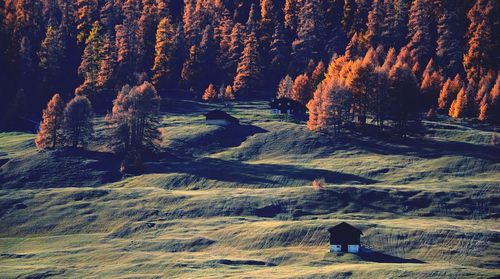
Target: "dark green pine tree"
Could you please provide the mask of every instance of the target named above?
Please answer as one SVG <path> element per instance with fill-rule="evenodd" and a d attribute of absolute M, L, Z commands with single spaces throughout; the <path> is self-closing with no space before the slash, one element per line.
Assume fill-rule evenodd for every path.
<path fill-rule="evenodd" d="M 365 37 L 368 44 L 372 47 L 376 47 L 383 43 L 382 39 L 384 15 L 383 3 L 382 0 L 374 0 L 372 5 L 372 9 L 369 13 L 368 17 L 367 30 Z"/>
<path fill-rule="evenodd" d="M 438 36 L 436 54 L 438 63 L 445 73 L 447 77 L 453 77 L 458 73 L 463 72 L 462 60 L 463 56 L 462 52 L 463 46 L 461 38 L 460 25 L 460 18 L 458 14 L 458 9 L 453 5 L 447 1 L 442 1 L 443 10 L 438 19 Z"/>
<path fill-rule="evenodd" d="M 306 0 L 301 9 L 299 17 L 299 22 L 297 35 L 297 39 L 292 44 L 292 57 L 291 72 L 295 75 L 305 70 L 310 59 L 317 60 L 319 59 L 321 55 L 320 50 L 324 47 L 322 39 L 324 35 L 323 31 L 324 29 L 324 13 L 321 8 L 320 2 L 316 0 Z"/>
<path fill-rule="evenodd" d="M 62 84 L 60 81 L 61 76 L 64 76 L 64 70 L 63 66 L 66 59 L 66 47 L 61 30 L 50 25 L 47 29 L 45 37 L 41 44 L 40 50 L 38 51 L 39 69 L 40 69 L 41 81 L 44 92 L 44 99 L 48 99 L 53 92 L 59 92 Z"/>
<path fill-rule="evenodd" d="M 433 50 L 430 31 L 431 20 L 430 5 L 429 0 L 414 0 L 410 9 L 410 16 L 408 24 L 408 29 L 410 30 L 409 37 L 409 41 L 407 46 L 410 52 L 410 56 L 412 61 L 412 67 L 417 68 L 417 72 L 421 72 L 431 57 L 432 50 Z"/>

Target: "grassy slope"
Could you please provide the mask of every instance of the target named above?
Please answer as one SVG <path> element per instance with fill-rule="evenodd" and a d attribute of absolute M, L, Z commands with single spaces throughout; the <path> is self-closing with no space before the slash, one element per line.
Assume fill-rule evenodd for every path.
<path fill-rule="evenodd" d="M 337 139 L 325 139 L 307 131 L 304 125 L 268 116 L 264 102 L 238 104 L 228 110 L 242 120 L 243 128 L 227 130 L 205 125 L 200 113 L 213 106 L 191 102 L 191 112 L 169 109 L 183 106 L 167 103 L 163 120 L 166 152 L 160 160 L 146 164 L 146 174 L 106 184 L 99 170 L 81 178 L 84 183 L 70 183 L 81 172 L 88 172 L 88 166 L 103 166 L 98 153 L 79 154 L 85 164 L 76 164 L 59 153 L 35 154 L 32 135 L 17 133 L 0 134 L 0 157 L 14 159 L 1 168 L 0 178 L 12 180 L 19 175 L 25 179 L 0 190 L 0 277 L 32 276 L 89 277 L 222 277 L 347 277 L 351 275 L 363 277 L 492 277 L 500 274 L 498 263 L 500 226 L 498 226 L 500 165 L 498 148 L 487 145 L 492 133 L 478 127 L 447 122 L 425 122 L 428 136 L 403 142 L 351 134 Z M 372 260 L 353 255 L 336 256 L 326 253 L 328 236 L 326 228 L 345 219 L 363 229 L 363 242 L 375 250 L 393 256 L 406 263 L 394 263 L 387 259 Z M 59 176 L 71 186 L 53 185 L 58 180 L 27 176 L 23 170 L 61 168 Z M 329 186 L 323 191 L 312 191 L 310 184 L 315 177 L 325 177 Z M 105 151 L 101 144 L 91 147 L 97 151 Z M 425 263 L 411 263 L 413 258 Z"/>

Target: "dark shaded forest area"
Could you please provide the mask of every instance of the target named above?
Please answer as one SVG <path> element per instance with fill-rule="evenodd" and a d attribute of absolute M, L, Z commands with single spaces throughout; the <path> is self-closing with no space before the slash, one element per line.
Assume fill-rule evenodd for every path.
<path fill-rule="evenodd" d="M 494 0 L 456 1 L 434 0 L 283 0 L 279 1 L 204 0 L 5 0 L 0 2 L 0 80 L 2 87 L 0 99 L 0 129 L 15 129 L 19 119 L 40 121 L 42 110 L 56 92 L 67 102 L 75 95 L 89 97 L 95 112 L 104 113 L 111 110 L 112 102 L 124 85 L 135 86 L 149 81 L 162 97 L 201 98 L 204 90 L 204 100 L 216 100 L 220 89 L 222 99 L 274 97 L 277 91 L 281 97 L 289 97 L 308 105 L 311 112 L 309 127 L 313 130 L 340 123 L 354 112 L 360 120 L 371 114 L 378 122 L 390 119 L 403 123 L 416 111 L 432 113 L 440 112 L 456 118 L 476 117 L 483 121 L 499 122 L 500 80 L 497 75 L 500 62 L 499 2 Z"/>

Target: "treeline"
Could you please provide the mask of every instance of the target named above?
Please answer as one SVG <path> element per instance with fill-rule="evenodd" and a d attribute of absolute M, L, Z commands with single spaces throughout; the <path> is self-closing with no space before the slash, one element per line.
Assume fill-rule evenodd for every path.
<path fill-rule="evenodd" d="M 293 77 L 292 94 L 306 104 L 314 96 L 315 104 L 321 94 L 317 91 L 346 89 L 353 101 L 349 111 L 363 116 L 374 114 L 374 102 L 390 108 L 390 99 L 381 98 L 375 102 L 373 96 L 391 95 L 391 88 L 406 88 L 407 84 L 391 84 L 391 80 L 403 75 L 416 88 L 415 97 L 420 110 L 434 108 L 456 117 L 477 117 L 483 120 L 498 121 L 498 69 L 500 64 L 499 19 L 499 2 L 494 0 L 456 1 L 434 0 L 288 0 L 278 1 L 170 0 L 5 0 L 0 3 L 0 78 L 3 86 L 0 99 L 3 127 L 17 117 L 36 118 L 55 92 L 61 92 L 61 99 L 70 100 L 74 94 L 88 98 L 96 110 L 103 112 L 111 108 L 113 100 L 125 84 L 137 85 L 149 80 L 162 96 L 180 89 L 187 96 L 207 99 L 251 97 L 260 91 L 274 93 L 279 82 L 288 75 L 281 87 L 288 86 Z M 373 93 L 372 87 L 357 81 L 356 75 L 380 73 L 386 70 L 389 89 L 383 93 Z M 346 75 L 345 80 L 332 70 L 332 64 L 346 64 L 349 72 L 367 72 Z M 382 69 L 388 58 L 406 56 L 389 68 Z M 380 121 L 395 117 L 388 111 L 374 116 Z M 322 111 L 321 105 L 310 109 Z"/>

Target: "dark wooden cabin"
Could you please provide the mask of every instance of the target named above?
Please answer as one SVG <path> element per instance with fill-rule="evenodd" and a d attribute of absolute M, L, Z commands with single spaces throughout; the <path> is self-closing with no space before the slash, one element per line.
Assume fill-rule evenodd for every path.
<path fill-rule="evenodd" d="M 341 223 L 328 229 L 330 236 L 330 252 L 341 252 L 358 253 L 361 245 L 360 240 L 361 235 L 363 234 L 362 231 L 345 222 Z"/>
<path fill-rule="evenodd" d="M 272 114 L 279 114 L 297 116 L 301 117 L 306 115 L 307 111 L 308 111 L 306 106 L 299 102 L 291 99 L 289 98 L 280 98 L 278 99 L 273 99 L 269 104 L 271 111 Z"/>

